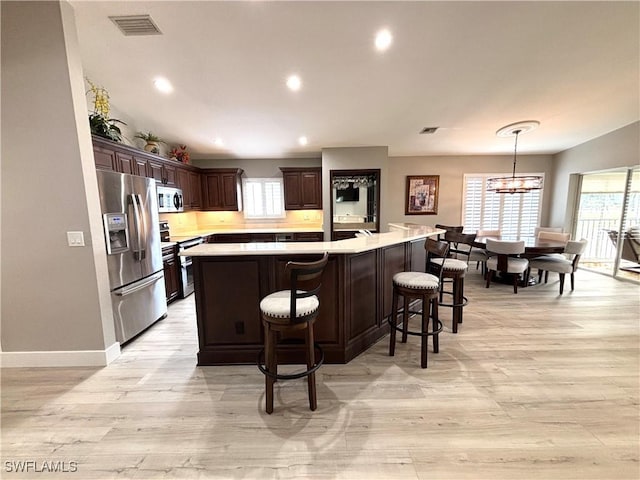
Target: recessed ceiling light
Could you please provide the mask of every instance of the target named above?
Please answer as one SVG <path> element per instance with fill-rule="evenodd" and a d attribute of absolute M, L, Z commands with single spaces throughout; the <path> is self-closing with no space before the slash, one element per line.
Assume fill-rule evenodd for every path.
<path fill-rule="evenodd" d="M 387 28 L 379 30 L 376 34 L 375 41 L 375 46 L 378 51 L 383 51 L 387 50 L 390 46 L 392 42 L 393 38 L 390 31 Z"/>
<path fill-rule="evenodd" d="M 298 143 L 302 146 L 303 146 L 307 145 L 308 141 L 307 137 L 305 136 L 301 136 L 300 138 L 299 136 Z"/>
<path fill-rule="evenodd" d="M 219 147 L 225 146 L 223 140 L 219 137 L 218 137 L 214 140 L 214 144 Z"/>
<path fill-rule="evenodd" d="M 288 77 L 286 83 L 287 87 L 292 91 L 296 91 L 300 90 L 302 83 L 301 78 L 297 75 L 293 74 Z"/>
<path fill-rule="evenodd" d="M 161 77 L 159 77 L 154 80 L 154 84 L 156 88 L 156 89 L 163 93 L 168 93 L 166 94 L 173 92 L 173 87 L 169 81 L 165 78 Z"/>

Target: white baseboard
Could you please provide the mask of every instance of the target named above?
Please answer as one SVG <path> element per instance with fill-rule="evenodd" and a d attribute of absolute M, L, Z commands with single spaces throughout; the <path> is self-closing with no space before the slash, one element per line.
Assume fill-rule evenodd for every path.
<path fill-rule="evenodd" d="M 44 351 L 0 352 L 0 367 L 5 368 L 28 367 L 69 367 L 92 366 L 106 366 L 119 357 L 121 352 L 119 343 L 116 342 L 104 350 L 60 351 Z"/>

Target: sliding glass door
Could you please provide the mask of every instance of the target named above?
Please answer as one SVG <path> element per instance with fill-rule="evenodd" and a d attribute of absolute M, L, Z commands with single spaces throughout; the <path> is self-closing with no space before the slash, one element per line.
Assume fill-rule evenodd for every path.
<path fill-rule="evenodd" d="M 587 249 L 581 260 L 581 266 L 597 271 L 634 280 L 640 280 L 640 168 L 633 168 L 586 174 L 582 175 L 574 236 L 575 239 L 585 238 L 589 241 Z"/>

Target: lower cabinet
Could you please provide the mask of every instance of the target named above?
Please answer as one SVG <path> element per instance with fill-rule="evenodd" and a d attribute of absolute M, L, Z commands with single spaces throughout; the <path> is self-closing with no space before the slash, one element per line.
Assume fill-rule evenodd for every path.
<path fill-rule="evenodd" d="M 353 231 L 342 230 L 344 231 L 334 231 L 332 236 L 332 240 L 334 241 L 352 238 L 355 238 L 356 236 L 357 231 L 353 230 Z"/>
<path fill-rule="evenodd" d="M 255 243 L 264 242 L 287 241 L 299 242 L 310 241 L 323 241 L 323 232 L 298 232 L 291 234 L 261 233 L 238 233 L 216 234 L 211 235 L 206 238 L 206 243 Z M 287 236 L 286 240 L 281 239 L 282 236 Z"/>
<path fill-rule="evenodd" d="M 179 268 L 176 246 L 172 245 L 162 248 L 163 265 L 164 273 L 167 304 L 178 298 L 180 293 Z"/>
<path fill-rule="evenodd" d="M 293 235 L 293 241 L 298 242 L 303 242 L 307 241 L 312 242 L 319 241 L 323 241 L 324 237 L 323 232 L 298 232 Z"/>

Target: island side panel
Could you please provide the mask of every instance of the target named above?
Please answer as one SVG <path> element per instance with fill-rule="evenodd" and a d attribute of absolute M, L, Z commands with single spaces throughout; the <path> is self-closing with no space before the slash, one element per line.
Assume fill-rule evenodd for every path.
<path fill-rule="evenodd" d="M 247 363 L 255 362 L 255 358 L 263 343 L 263 338 L 259 306 L 260 299 L 270 292 L 269 257 L 194 257 L 194 274 L 199 343 L 198 365 L 207 365 Z"/>
<path fill-rule="evenodd" d="M 331 255 L 321 277 L 320 304 L 319 314 L 314 324 L 314 333 L 315 341 L 320 344 L 324 352 L 326 363 L 345 363 L 345 337 L 343 325 L 343 315 L 340 308 L 344 301 L 344 290 L 339 276 L 341 255 Z M 300 261 L 305 262 L 316 260 L 319 256 L 274 256 L 274 264 L 275 280 L 274 291 L 290 288 L 290 279 L 285 270 L 286 262 L 291 261 Z M 278 362 L 283 363 L 304 363 L 304 349 L 296 346 L 280 345 L 278 353 Z M 305 334 L 304 330 L 290 333 L 289 338 L 303 339 Z M 293 351 L 297 349 L 297 354 Z"/>
<path fill-rule="evenodd" d="M 318 254 L 297 254 L 287 255 L 193 256 L 199 342 L 198 365 L 248 364 L 255 363 L 258 353 L 263 347 L 262 323 L 259 308 L 260 300 L 270 293 L 289 287 L 285 266 L 288 260 L 309 261 L 317 258 Z M 387 318 L 391 309 L 392 278 L 395 273 L 409 269 L 413 264 L 417 264 L 415 270 L 422 271 L 424 267 L 424 240 L 404 242 L 359 253 L 330 254 L 329 262 L 323 273 L 320 312 L 314 328 L 317 340 L 325 351 L 325 363 L 346 363 L 375 343 L 388 332 Z M 284 346 L 279 349 L 279 363 L 301 363 L 303 351 L 297 346 Z"/>
<path fill-rule="evenodd" d="M 391 313 L 392 309 L 393 281 L 393 276 L 397 273 L 411 269 L 407 268 L 410 264 L 410 255 L 411 247 L 406 243 L 395 245 L 381 249 L 381 271 L 383 272 L 381 280 L 382 282 L 382 291 L 381 295 L 382 301 L 382 318 L 383 326 L 387 326 L 386 319 Z"/>
<path fill-rule="evenodd" d="M 350 360 L 374 343 L 384 332 L 379 333 L 379 319 L 380 313 L 378 301 L 379 292 L 378 271 L 378 249 L 361 253 L 346 255 L 345 261 L 346 311 L 347 357 Z"/>
<path fill-rule="evenodd" d="M 263 346 L 263 330 L 259 305 L 261 299 L 275 291 L 289 288 L 289 279 L 284 267 L 288 261 L 309 261 L 317 259 L 318 254 L 310 255 L 278 256 L 211 256 L 193 257 L 194 265 L 196 308 L 199 342 L 198 365 L 253 364 Z M 346 363 L 343 321 L 341 307 L 344 303 L 344 296 L 339 279 L 340 255 L 331 256 L 322 276 L 321 307 L 314 328 L 316 340 L 324 349 L 326 363 Z M 285 345 L 279 347 L 278 358 L 279 363 L 304 363 L 304 349 L 297 345 Z"/>

